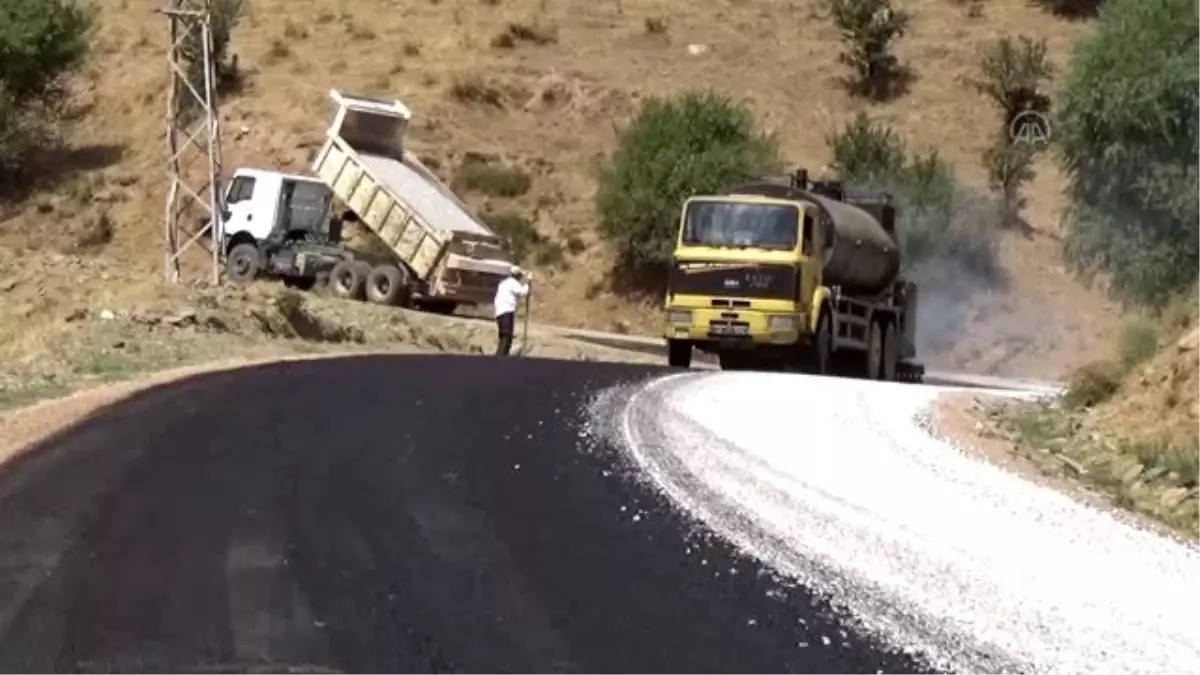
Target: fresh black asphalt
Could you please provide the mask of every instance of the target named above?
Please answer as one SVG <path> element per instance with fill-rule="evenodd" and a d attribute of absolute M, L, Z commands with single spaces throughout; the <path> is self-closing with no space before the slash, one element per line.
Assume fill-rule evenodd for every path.
<path fill-rule="evenodd" d="M 594 447 L 581 440 L 582 406 L 601 387 L 667 373 L 666 369 L 533 359 L 447 356 L 384 356 L 286 363 L 203 376 L 146 392 L 99 413 L 8 464 L 0 475 L 0 671 L 342 671 L 369 672 L 913 672 L 922 666 L 887 652 L 846 628 L 820 599 L 780 582 L 675 511 L 667 501 L 629 475 L 614 448 Z"/>

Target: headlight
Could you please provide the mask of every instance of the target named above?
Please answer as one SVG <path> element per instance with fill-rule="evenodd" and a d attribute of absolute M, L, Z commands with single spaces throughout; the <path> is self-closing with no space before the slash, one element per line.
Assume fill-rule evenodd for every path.
<path fill-rule="evenodd" d="M 692 320 L 692 311 L 686 311 L 673 310 L 668 313 L 668 323 L 677 324 L 690 324 Z"/>
<path fill-rule="evenodd" d="M 789 316 L 769 316 L 768 326 L 770 330 L 777 331 L 794 330 L 796 325 L 795 321 L 795 317 Z"/>

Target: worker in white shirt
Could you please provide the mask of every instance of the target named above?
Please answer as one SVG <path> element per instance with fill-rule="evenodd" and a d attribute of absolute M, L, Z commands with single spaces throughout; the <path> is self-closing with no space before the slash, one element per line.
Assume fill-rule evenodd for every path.
<path fill-rule="evenodd" d="M 510 276 L 506 277 L 498 286 L 493 303 L 498 332 L 497 356 L 508 356 L 511 349 L 514 334 L 515 316 L 519 299 L 528 295 L 530 290 L 529 283 L 524 283 L 523 278 L 532 283 L 532 275 L 524 272 L 519 266 L 513 265 L 510 269 Z"/>

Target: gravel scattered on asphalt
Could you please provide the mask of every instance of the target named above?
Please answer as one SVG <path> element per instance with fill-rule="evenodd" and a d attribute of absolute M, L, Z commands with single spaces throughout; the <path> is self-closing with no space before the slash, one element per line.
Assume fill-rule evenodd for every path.
<path fill-rule="evenodd" d="M 645 477 L 681 507 L 746 552 L 828 598 L 854 618 L 857 629 L 924 659 L 931 667 L 953 671 L 1024 672 L 1194 672 L 1200 669 L 1200 639 L 1193 611 L 1200 599 L 1200 554 L 1195 547 L 1159 537 L 990 465 L 929 434 L 923 415 L 943 388 L 776 374 L 724 373 L 711 375 L 683 374 L 642 387 L 605 392 L 593 404 L 593 423 L 599 435 L 620 444 Z"/>

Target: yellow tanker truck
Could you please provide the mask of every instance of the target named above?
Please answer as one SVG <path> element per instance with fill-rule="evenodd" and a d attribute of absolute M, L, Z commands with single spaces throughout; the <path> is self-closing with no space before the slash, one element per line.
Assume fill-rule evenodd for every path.
<path fill-rule="evenodd" d="M 922 381 L 925 367 L 915 361 L 917 287 L 900 277 L 901 257 L 896 234 L 896 210 L 889 194 L 850 197 L 839 181 L 810 181 L 805 169 L 798 169 L 786 183 L 763 181 L 747 183 L 720 195 L 698 195 L 685 200 L 665 300 L 665 335 L 670 366 L 689 368 L 695 350 L 717 355 L 722 369 L 802 370 L 822 374 L 843 374 L 883 380 Z"/>

